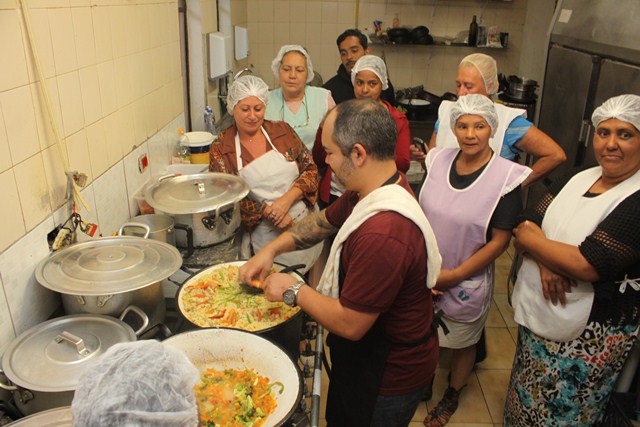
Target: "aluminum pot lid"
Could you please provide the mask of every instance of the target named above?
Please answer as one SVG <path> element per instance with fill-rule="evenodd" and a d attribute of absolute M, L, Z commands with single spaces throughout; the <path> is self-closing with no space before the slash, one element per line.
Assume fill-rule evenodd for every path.
<path fill-rule="evenodd" d="M 70 391 L 75 389 L 82 374 L 88 369 L 96 365 L 100 356 L 109 348 L 117 343 L 134 341 L 136 337 L 131 327 L 117 318 L 102 315 L 78 314 L 53 319 L 37 325 L 26 331 L 12 341 L 2 357 L 2 365 L 6 375 L 13 383 L 23 388 L 34 391 L 51 392 Z"/>
<path fill-rule="evenodd" d="M 73 416 L 72 411 L 70 406 L 65 406 L 39 412 L 20 419 L 7 425 L 7 427 L 72 427 Z"/>
<path fill-rule="evenodd" d="M 167 278 L 180 268 L 182 261 L 181 255 L 175 247 L 161 241 L 132 236 L 119 236 L 98 239 L 72 245 L 53 253 L 39 264 L 36 270 L 36 278 L 40 284 L 54 291 L 65 294 L 89 296 L 109 295 L 122 293 L 142 288 Z"/>
<path fill-rule="evenodd" d="M 218 209 L 226 210 L 241 200 L 248 194 L 250 189 L 248 185 L 242 178 L 229 174 L 208 172 L 204 173 L 178 176 L 160 177 L 151 182 L 145 189 L 145 199 L 155 210 L 174 215 L 206 212 Z"/>

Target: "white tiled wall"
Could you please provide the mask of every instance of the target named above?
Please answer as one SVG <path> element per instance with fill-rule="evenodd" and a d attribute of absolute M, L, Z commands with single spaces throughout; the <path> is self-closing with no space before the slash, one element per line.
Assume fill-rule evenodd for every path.
<path fill-rule="evenodd" d="M 250 61 L 269 85 L 275 87 L 276 81 L 269 67 L 281 45 L 295 43 L 304 45 L 310 53 L 315 70 L 319 71 L 325 81 L 334 76 L 340 62 L 335 40 L 343 30 L 356 27 L 371 34 L 374 20 L 383 20 L 383 28 L 389 27 L 396 13 L 402 26 L 414 27 L 420 25 L 426 25 L 433 36 L 445 36 L 454 37 L 461 31 L 467 31 L 473 15 L 482 16 L 486 26 L 498 26 L 501 31 L 509 32 L 509 50 L 482 50 L 495 57 L 500 71 L 507 74 L 518 74 L 521 54 L 522 36 L 527 10 L 527 0 L 515 0 L 508 2 L 481 0 L 360 0 L 357 17 L 356 0 L 318 0 L 312 1 L 290 0 L 247 0 L 247 9 L 250 45 Z M 422 84 L 428 90 L 437 94 L 447 91 L 454 92 L 457 66 L 461 58 L 474 52 L 472 47 L 405 46 L 382 49 L 378 46 L 372 46 L 372 54 L 384 56 L 387 62 L 389 77 L 395 87 L 404 87 Z"/>
<path fill-rule="evenodd" d="M 103 235 L 115 233 L 123 222 L 138 212 L 132 197 L 152 174 L 160 172 L 170 161 L 171 150 L 177 137 L 177 129 L 184 126 L 182 79 L 180 61 L 177 0 L 30 0 L 29 5 L 37 55 L 42 66 L 55 123 L 62 141 L 61 146 L 55 143 L 35 67 L 36 62 L 18 0 L 0 0 L 0 52 L 5 60 L 0 68 L 0 188 L 3 208 L 0 212 L 0 354 L 17 334 L 49 317 L 59 304 L 58 297 L 38 284 L 34 277 L 35 266 L 50 253 L 45 235 L 68 218 L 69 208 L 65 201 L 66 188 L 65 165 L 88 176 L 87 186 L 80 192 L 88 207 L 79 204 L 78 209 L 84 220 L 98 224 Z M 138 169 L 138 158 L 146 154 L 151 166 L 141 174 Z M 80 240 L 89 238 L 79 233 Z"/>

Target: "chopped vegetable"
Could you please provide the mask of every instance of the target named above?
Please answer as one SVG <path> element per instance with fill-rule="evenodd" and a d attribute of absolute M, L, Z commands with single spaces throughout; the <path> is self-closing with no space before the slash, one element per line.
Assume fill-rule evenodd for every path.
<path fill-rule="evenodd" d="M 182 311 L 191 322 L 202 327 L 229 327 L 251 331 L 257 331 L 269 328 L 284 322 L 299 311 L 299 307 L 290 307 L 282 303 L 268 301 L 264 294 L 248 294 L 240 288 L 239 269 L 238 265 L 227 265 L 216 269 L 211 273 L 200 276 L 192 283 L 187 283 L 181 292 L 181 303 Z"/>
<path fill-rule="evenodd" d="M 258 375 L 251 369 L 238 370 L 234 369 L 227 369 L 220 371 L 213 369 L 208 369 L 201 373 L 201 379 L 198 385 L 194 388 L 200 417 L 201 425 L 207 427 L 260 427 L 269 415 L 274 412 L 277 405 L 272 389 L 276 386 L 280 387 L 279 394 L 283 392 L 284 386 L 279 382 L 270 383 L 269 378 Z"/>

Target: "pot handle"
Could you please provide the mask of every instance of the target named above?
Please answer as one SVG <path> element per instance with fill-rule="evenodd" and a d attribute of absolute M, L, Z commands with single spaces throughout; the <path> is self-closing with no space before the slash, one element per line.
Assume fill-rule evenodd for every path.
<path fill-rule="evenodd" d="M 184 257 L 184 258 L 188 258 L 192 255 L 194 250 L 193 243 L 193 230 L 190 226 L 183 224 L 174 224 L 174 229 L 178 229 L 182 230 L 186 232 L 187 242 L 187 253 Z"/>
<path fill-rule="evenodd" d="M 74 344 L 79 355 L 84 356 L 88 356 L 92 352 L 87 349 L 84 343 L 83 339 L 67 331 L 63 331 L 62 333 L 55 337 L 56 343 L 60 343 L 64 341 Z"/>
<path fill-rule="evenodd" d="M 149 225 L 141 223 L 129 222 L 124 224 L 120 227 L 120 228 L 118 232 L 118 236 L 122 236 L 125 229 L 129 227 L 130 228 L 141 228 L 145 230 L 145 232 L 143 238 L 148 238 L 150 234 L 150 229 Z"/>
<path fill-rule="evenodd" d="M 14 385 L 5 384 L 4 382 L 0 381 L 0 388 L 1 388 L 8 391 L 13 391 L 18 390 L 18 387 Z M 0 368 L 0 374 L 4 374 L 4 372 L 2 368 Z"/>
<path fill-rule="evenodd" d="M 173 174 L 166 174 L 168 175 L 164 175 L 157 178 L 157 182 L 160 182 L 167 179 L 173 178 L 179 175 Z"/>
<path fill-rule="evenodd" d="M 137 330 L 135 332 L 136 337 L 138 337 L 145 331 L 149 324 L 149 318 L 143 310 L 138 307 L 134 305 L 130 305 L 124 309 L 119 318 L 122 322 L 129 312 L 133 312 L 139 316 L 142 321 L 141 327 Z"/>

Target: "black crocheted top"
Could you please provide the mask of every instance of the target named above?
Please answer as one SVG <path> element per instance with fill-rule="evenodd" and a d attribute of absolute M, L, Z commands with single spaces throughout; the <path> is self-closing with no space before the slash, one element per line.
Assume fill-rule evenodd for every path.
<path fill-rule="evenodd" d="M 594 282 L 595 296 L 589 321 L 620 326 L 634 326 L 640 324 L 640 292 L 627 285 L 624 293 L 619 292 L 620 282 L 626 279 L 636 279 L 640 285 L 640 189 L 620 203 L 579 246 L 580 252 L 599 274 L 601 280 Z M 540 225 L 548 207 L 555 197 L 576 171 L 548 186 L 548 190 L 534 208 L 525 210 L 521 216 L 519 221 L 530 220 Z M 598 194 L 586 192 L 583 197 L 598 197 Z"/>

